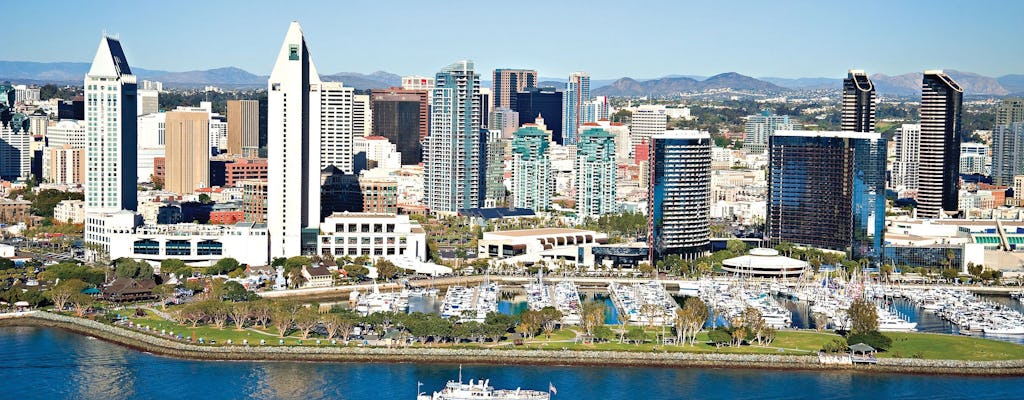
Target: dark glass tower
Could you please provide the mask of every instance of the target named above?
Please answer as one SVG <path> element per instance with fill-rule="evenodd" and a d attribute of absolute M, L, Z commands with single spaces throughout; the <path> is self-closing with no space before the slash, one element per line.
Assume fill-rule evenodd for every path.
<path fill-rule="evenodd" d="M 922 86 L 919 184 L 917 216 L 921 218 L 939 218 L 941 214 L 952 215 L 958 214 L 958 193 L 961 134 L 961 121 L 963 89 L 945 73 L 940 70 L 925 71 Z"/>
<path fill-rule="evenodd" d="M 528 123 L 533 123 L 539 115 L 543 117 L 548 128 L 552 133 L 552 140 L 557 143 L 563 143 L 562 121 L 562 92 L 558 92 L 554 87 L 547 87 L 541 88 L 531 87 L 516 94 L 517 101 L 513 110 L 519 113 L 519 126 Z"/>
<path fill-rule="evenodd" d="M 886 142 L 882 140 L 859 139 L 854 141 L 853 195 L 852 203 L 853 231 L 853 240 L 851 244 L 851 255 L 853 259 L 866 258 L 876 260 L 881 257 L 884 234 L 886 159 Z M 866 72 L 861 70 L 850 70 L 843 86 L 842 130 L 846 132 L 875 132 L 875 101 L 876 91 Z"/>
<path fill-rule="evenodd" d="M 652 264 L 670 254 L 680 255 L 683 259 L 692 259 L 707 255 L 710 250 L 710 193 L 711 139 L 709 133 L 693 131 L 669 131 L 664 134 L 651 136 L 650 149 L 648 205 L 650 210 L 648 224 L 649 232 L 648 245 Z"/>

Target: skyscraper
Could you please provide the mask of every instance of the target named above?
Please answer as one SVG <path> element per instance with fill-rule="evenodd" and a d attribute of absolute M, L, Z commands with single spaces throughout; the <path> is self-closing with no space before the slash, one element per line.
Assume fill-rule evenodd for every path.
<path fill-rule="evenodd" d="M 1024 122 L 1024 99 L 1018 97 L 1016 98 L 1007 98 L 1002 100 L 1000 104 L 996 109 L 996 114 L 995 125 L 1008 125 L 1017 122 Z"/>
<path fill-rule="evenodd" d="M 590 79 L 589 74 L 582 72 L 571 72 L 563 97 L 562 118 L 562 130 L 563 140 L 560 144 L 567 145 L 572 145 L 577 144 L 577 133 L 580 125 L 586 122 L 584 108 L 586 102 L 590 100 Z"/>
<path fill-rule="evenodd" d="M 504 153 L 506 141 L 502 137 L 501 130 L 480 129 L 480 158 L 479 191 L 481 198 L 480 202 L 481 206 L 491 208 L 506 205 L 506 191 L 503 183 L 504 177 Z"/>
<path fill-rule="evenodd" d="M 492 90 L 494 108 L 503 108 L 516 109 L 517 93 L 531 87 L 537 86 L 537 71 L 533 70 L 519 69 L 497 69 L 493 71 Z"/>
<path fill-rule="evenodd" d="M 594 122 L 607 119 L 609 118 L 609 105 L 607 96 L 595 96 L 594 98 L 584 103 L 584 122 Z"/>
<path fill-rule="evenodd" d="M 551 191 L 551 182 L 550 161 L 548 150 L 550 144 L 547 133 L 534 126 L 525 126 L 516 131 L 512 144 L 512 155 L 513 165 L 512 202 L 515 208 L 523 208 L 538 211 L 545 211 L 550 207 Z"/>
<path fill-rule="evenodd" d="M 192 194 L 197 188 L 210 187 L 209 117 L 207 113 L 171 111 L 166 113 L 165 132 L 165 190 L 182 194 Z"/>
<path fill-rule="evenodd" d="M 666 107 L 659 105 L 640 105 L 632 115 L 631 121 L 630 134 L 632 145 L 635 146 L 645 142 L 649 143 L 650 137 L 665 133 L 667 124 L 666 111 Z"/>
<path fill-rule="evenodd" d="M 127 61 L 119 39 L 103 37 L 89 71 L 85 76 L 86 122 L 86 164 L 87 172 L 85 190 L 86 213 L 137 210 L 136 177 L 137 128 L 136 99 L 137 83 Z"/>
<path fill-rule="evenodd" d="M 356 106 L 354 102 L 354 88 L 346 87 L 341 82 L 323 82 L 320 87 L 321 126 L 320 137 L 320 170 L 333 165 L 345 173 L 353 173 L 353 137 L 362 135 L 356 135 Z"/>
<path fill-rule="evenodd" d="M 745 124 L 744 149 L 747 153 L 753 153 L 757 154 L 764 153 L 767 148 L 770 136 L 777 130 L 790 130 L 801 129 L 798 124 L 791 123 L 788 115 L 777 115 L 773 114 L 769 111 L 764 111 L 759 115 L 754 115 L 748 116 Z"/>
<path fill-rule="evenodd" d="M 227 147 L 228 154 L 249 157 L 258 157 L 259 141 L 259 102 L 255 100 L 227 100 L 227 126 L 228 130 Z"/>
<path fill-rule="evenodd" d="M 1024 122 L 1018 121 L 1007 124 L 996 125 L 992 132 L 992 148 L 991 175 L 995 185 L 1012 185 L 1015 176 L 1024 174 Z M 1014 192 L 1015 197 L 1024 197 L 1024 193 L 1018 194 Z"/>
<path fill-rule="evenodd" d="M 866 258 L 876 260 L 882 256 L 884 239 L 885 191 L 887 142 L 879 136 L 876 140 L 873 135 L 868 139 L 854 140 L 854 167 L 852 179 L 853 187 L 852 203 L 853 235 L 851 246 L 851 256 L 855 259 Z M 862 70 L 849 70 L 848 77 L 844 80 L 843 103 L 841 114 L 841 127 L 844 132 L 856 132 L 875 133 L 875 101 L 876 91 L 866 72 Z"/>
<path fill-rule="evenodd" d="M 921 218 L 938 218 L 942 215 L 955 215 L 958 211 L 959 162 L 962 124 L 961 119 L 963 89 L 941 70 L 925 71 L 922 84 L 920 164 L 917 216 Z"/>
<path fill-rule="evenodd" d="M 397 151 L 401 153 L 401 164 L 406 165 L 419 164 L 422 160 L 421 140 L 426 137 L 429 129 L 429 93 L 425 90 L 408 90 L 400 88 L 387 89 L 373 90 L 371 94 L 372 128 L 374 135 L 383 136 L 396 146 Z"/>
<path fill-rule="evenodd" d="M 318 226 L 320 213 L 320 180 L 321 82 L 313 63 L 300 26 L 297 22 L 292 22 L 289 28 L 268 81 L 268 150 L 267 221 L 270 238 L 270 257 L 283 257 L 299 255 L 302 247 L 301 236 L 303 228 Z"/>
<path fill-rule="evenodd" d="M 578 140 L 575 164 L 576 205 L 577 218 L 582 219 L 613 213 L 617 211 L 616 197 L 616 161 L 614 135 L 602 129 L 594 128 L 584 130 Z"/>
<path fill-rule="evenodd" d="M 474 73 L 472 62 L 467 60 L 453 63 L 436 74 L 434 88 L 431 93 L 431 120 L 430 131 L 423 144 L 424 178 L 424 204 L 433 211 L 456 212 L 460 209 L 479 207 L 482 195 L 479 191 L 480 167 L 480 134 L 479 75 Z"/>
<path fill-rule="evenodd" d="M 519 113 L 519 126 L 525 124 L 534 122 L 538 116 L 542 116 L 547 122 L 548 127 L 552 130 L 552 140 L 558 143 L 563 143 L 563 126 L 562 121 L 563 93 L 552 87 L 544 87 L 542 88 L 529 88 L 518 93 L 516 105 L 512 110 Z"/>
<path fill-rule="evenodd" d="M 912 191 L 916 194 L 918 188 L 920 156 L 920 146 L 921 126 L 918 124 L 903 124 L 896 132 L 894 139 L 896 146 L 896 160 L 894 161 L 892 175 L 892 184 L 893 188 L 899 191 Z"/>
<path fill-rule="evenodd" d="M 674 130 L 650 137 L 650 154 L 648 190 L 648 212 L 649 252 L 652 264 L 668 255 L 678 255 L 685 259 L 694 259 L 710 253 L 711 147 L 711 138 L 708 132 Z"/>
<path fill-rule="evenodd" d="M 370 96 L 363 94 L 357 94 L 353 96 L 352 111 L 352 124 L 353 136 L 370 136 L 372 127 L 372 112 L 370 102 Z"/>
<path fill-rule="evenodd" d="M 770 243 L 789 242 L 799 245 L 849 252 L 854 258 L 877 257 L 881 250 L 884 213 L 885 140 L 878 133 L 868 132 L 788 131 L 778 130 L 769 139 L 769 189 L 767 209 L 766 236 Z"/>
<path fill-rule="evenodd" d="M 491 111 L 488 129 L 502 131 L 502 139 L 511 139 L 519 126 L 519 114 L 511 109 L 498 107 Z"/>

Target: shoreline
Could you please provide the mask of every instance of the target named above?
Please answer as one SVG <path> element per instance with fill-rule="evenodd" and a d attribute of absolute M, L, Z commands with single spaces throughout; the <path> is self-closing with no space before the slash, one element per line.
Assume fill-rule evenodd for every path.
<path fill-rule="evenodd" d="M 774 370 L 843 371 L 873 373 L 902 373 L 936 375 L 1003 376 L 1024 376 L 1024 360 L 1002 361 L 976 361 L 901 359 L 880 358 L 878 365 L 826 365 L 819 363 L 817 356 L 794 356 L 790 355 L 705 353 L 554 350 L 416 348 L 281 346 L 205 346 L 179 342 L 90 320 L 36 311 L 30 315 L 0 320 L 0 326 L 27 326 L 59 329 L 96 338 L 138 351 L 180 359 L 206 361 L 348 362 L 461 364 L 484 365 L 604 366 L 668 368 L 704 368 Z"/>

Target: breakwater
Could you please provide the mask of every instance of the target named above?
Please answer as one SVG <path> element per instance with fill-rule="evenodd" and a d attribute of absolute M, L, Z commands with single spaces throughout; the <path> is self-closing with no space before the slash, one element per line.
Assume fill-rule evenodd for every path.
<path fill-rule="evenodd" d="M 266 361 L 371 362 L 388 362 L 539 365 L 651 367 L 686 368 L 702 367 L 721 368 L 816 370 L 833 370 L 842 369 L 855 371 L 971 375 L 1003 375 L 1024 376 L 1024 360 L 1002 361 L 978 361 L 899 359 L 881 358 L 876 366 L 841 366 L 820 364 L 816 356 L 669 352 L 597 351 L 509 349 L 465 349 L 414 347 L 409 348 L 310 346 L 210 346 L 180 342 L 90 320 L 45 312 L 37 312 L 30 315 L 0 320 L 0 326 L 24 325 L 60 328 L 150 353 L 185 359 L 208 360 Z"/>

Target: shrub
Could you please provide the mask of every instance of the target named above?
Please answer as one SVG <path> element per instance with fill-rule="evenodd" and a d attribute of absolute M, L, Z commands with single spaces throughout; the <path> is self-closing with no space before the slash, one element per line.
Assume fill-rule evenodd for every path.
<path fill-rule="evenodd" d="M 855 344 L 858 343 L 864 343 L 874 348 L 879 351 L 885 351 L 892 347 L 892 339 L 884 335 L 877 331 L 871 331 L 871 332 L 856 334 L 851 334 L 846 338 L 846 342 Z"/>

